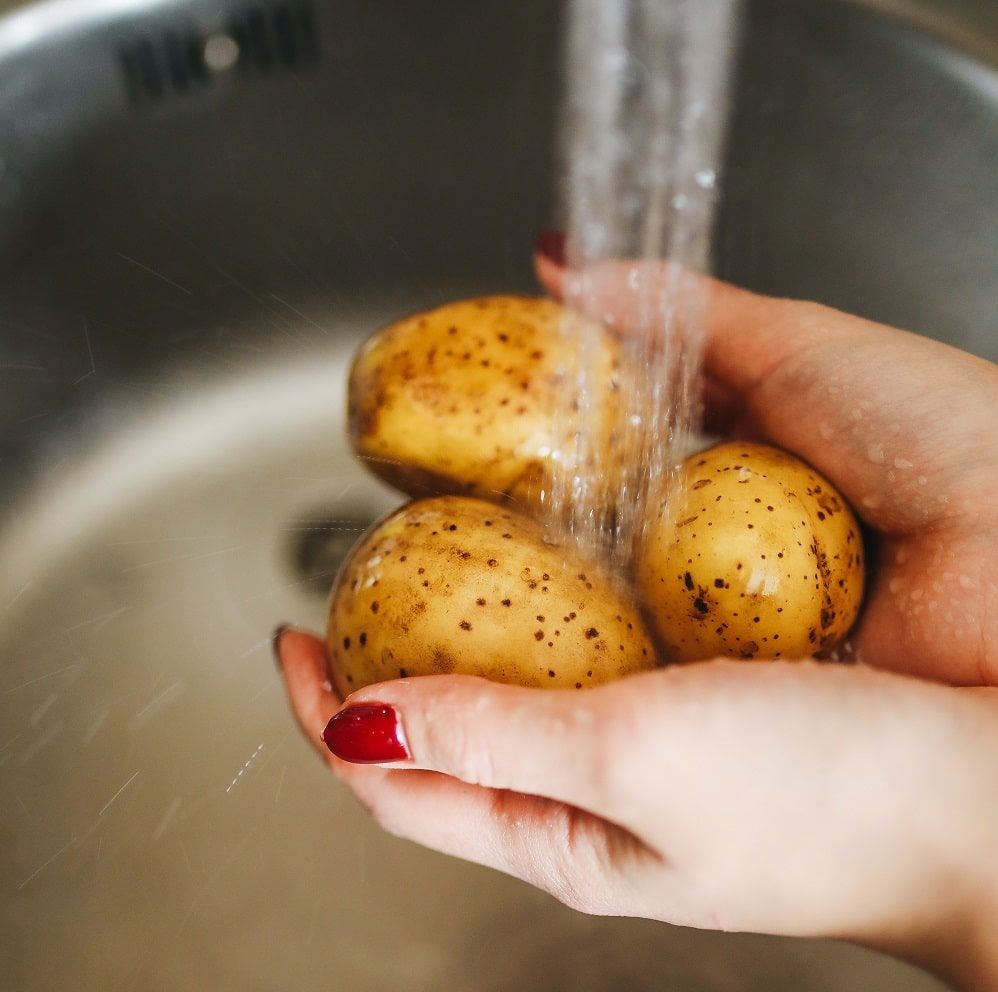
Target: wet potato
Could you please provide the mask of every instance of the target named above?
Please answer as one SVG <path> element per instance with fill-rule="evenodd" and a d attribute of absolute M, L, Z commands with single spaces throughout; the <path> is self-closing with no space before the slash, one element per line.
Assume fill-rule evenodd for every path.
<path fill-rule="evenodd" d="M 560 379 L 573 357 L 571 344 L 583 319 L 550 299 L 522 296 L 494 296 L 457 302 L 399 320 L 376 333 L 357 353 L 348 383 L 350 440 L 358 457 L 377 475 L 412 496 L 459 493 L 500 501 L 506 496 L 526 507 L 538 504 L 549 484 L 549 458 L 559 445 L 553 429 L 566 396 Z M 603 381 L 610 382 L 616 369 L 617 341 L 610 334 L 589 324 L 599 342 Z M 613 422 L 608 410 L 615 397 L 607 390 L 605 424 Z M 608 438 L 602 449 L 613 448 Z"/>
<path fill-rule="evenodd" d="M 583 688 L 655 666 L 657 655 L 639 612 L 601 570 L 568 549 L 545 542 L 542 526 L 511 510 L 469 497 L 449 496 L 411 502 L 375 525 L 361 540 L 345 564 L 333 593 L 329 620 L 328 649 L 334 683 L 341 693 L 397 677 L 457 672 L 534 687 Z"/>
<path fill-rule="evenodd" d="M 864 591 L 863 552 L 859 525 L 843 497 L 817 471 L 786 453 L 765 446 L 738 442 L 723 444 L 686 460 L 680 490 L 652 522 L 637 556 L 637 587 L 666 661 L 681 662 L 724 656 L 749 659 L 776 658 L 797 659 L 830 650 L 846 636 L 858 613 Z"/>
<path fill-rule="evenodd" d="M 541 526 L 509 506 L 536 513 L 549 486 L 550 454 L 559 447 L 554 428 L 567 395 L 561 377 L 572 364 L 572 338 L 558 332 L 581 318 L 546 298 L 495 296 L 454 303 L 395 322 L 374 335 L 356 356 L 349 384 L 350 432 L 355 451 L 375 473 L 410 494 L 460 494 L 417 501 L 395 512 L 367 533 L 346 563 L 332 597 L 328 642 L 333 675 L 340 691 L 407 675 L 459 672 L 530 686 L 584 687 L 661 663 L 698 661 L 715 657 L 795 659 L 829 652 L 845 638 L 860 609 L 864 581 L 861 531 L 847 503 L 825 478 L 795 457 L 761 444 L 725 443 L 686 460 L 682 484 L 643 531 L 629 590 L 591 563 L 564 564 L 576 553 L 545 543 Z M 616 411 L 617 340 L 588 324 L 596 333 L 607 389 L 595 421 L 604 425 L 599 470 L 613 493 L 615 459 L 623 458 L 610 432 Z"/>

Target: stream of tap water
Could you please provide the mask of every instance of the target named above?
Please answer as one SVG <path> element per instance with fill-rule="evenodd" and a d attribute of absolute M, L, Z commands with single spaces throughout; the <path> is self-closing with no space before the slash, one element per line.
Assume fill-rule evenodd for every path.
<path fill-rule="evenodd" d="M 562 332 L 576 337 L 572 363 L 563 373 L 555 436 L 561 440 L 555 455 L 548 518 L 555 528 L 610 562 L 618 574 L 626 570 L 653 505 L 664 498 L 697 424 L 700 406 L 698 379 L 703 343 L 704 281 L 698 277 L 708 266 L 722 142 L 727 114 L 728 81 L 738 21 L 739 0 L 570 0 L 566 47 L 566 91 L 563 112 L 567 181 L 564 199 L 568 277 L 565 303 L 595 318 L 592 322 L 566 321 Z M 627 313 L 626 327 L 613 317 Z"/>

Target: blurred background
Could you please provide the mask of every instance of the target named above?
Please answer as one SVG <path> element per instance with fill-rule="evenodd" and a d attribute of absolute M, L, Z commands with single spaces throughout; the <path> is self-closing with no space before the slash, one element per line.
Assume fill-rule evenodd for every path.
<path fill-rule="evenodd" d="M 95 990 L 446 989 L 931 990 L 933 980 L 891 960 L 841 944 L 695 932 L 646 922 L 584 918 L 514 881 L 381 835 L 326 774 L 292 726 L 268 649 L 271 629 L 284 619 L 321 628 L 331 577 L 354 538 L 398 497 L 365 475 L 345 450 L 342 389 L 352 350 L 377 326 L 405 312 L 480 292 L 535 291 L 528 264 L 535 231 L 558 222 L 557 119 L 562 8 L 552 0 L 407 3 L 402 0 L 56 0 L 0 6 L 0 955 L 6 988 Z M 998 7 L 990 0 L 749 0 L 739 50 L 715 252 L 718 273 L 757 290 L 812 298 L 998 358 L 994 312 L 998 255 Z"/>

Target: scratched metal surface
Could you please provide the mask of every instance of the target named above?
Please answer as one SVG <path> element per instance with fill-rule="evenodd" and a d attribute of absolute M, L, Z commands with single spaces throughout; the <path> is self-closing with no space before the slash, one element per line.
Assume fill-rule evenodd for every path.
<path fill-rule="evenodd" d="M 316 4 L 317 57 L 175 84 L 164 76 L 159 97 L 128 80 L 121 55 L 138 41 L 226 30 L 226 3 L 146 2 L 82 23 L 83 2 L 36 34 L 0 24 L 0 520 L 0 953 L 9 989 L 410 989 L 931 990 L 933 980 L 882 957 L 840 944 L 701 933 L 642 922 L 583 918 L 513 881 L 383 836 L 327 777 L 292 727 L 266 647 L 271 627 L 285 618 L 321 627 L 330 574 L 357 530 L 397 498 L 355 466 L 343 443 L 342 384 L 351 349 L 390 316 L 462 294 L 531 288 L 527 251 L 535 229 L 551 220 L 556 8 L 551 4 Z M 937 335 L 994 357 L 993 308 L 998 198 L 994 160 L 996 83 L 994 72 L 919 33 L 834 3 L 754 2 L 741 66 L 718 243 L 720 271 L 760 289 L 806 295 Z"/>

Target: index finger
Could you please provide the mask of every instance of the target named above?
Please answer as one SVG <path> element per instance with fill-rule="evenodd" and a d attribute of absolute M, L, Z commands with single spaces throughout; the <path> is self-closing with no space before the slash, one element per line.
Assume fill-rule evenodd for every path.
<path fill-rule="evenodd" d="M 794 452 L 831 478 L 868 522 L 885 533 L 909 533 L 953 516 L 967 501 L 977 498 L 996 467 L 987 414 L 998 402 L 998 376 L 992 364 L 938 342 L 808 302 L 764 297 L 699 274 L 685 273 L 704 297 L 705 367 L 709 376 L 737 395 L 759 429 L 771 441 Z M 638 325 L 636 316 L 639 305 L 630 277 L 637 263 L 605 262 L 586 272 L 586 306 L 598 317 L 623 333 Z M 572 297 L 571 271 L 540 255 L 535 262 L 540 282 L 557 297 Z M 663 285 L 670 263 L 660 263 Z"/>

